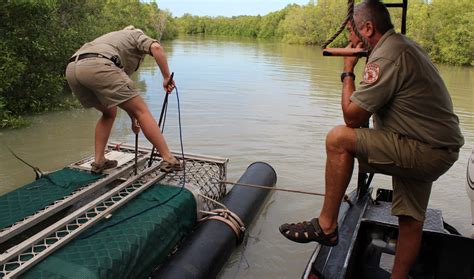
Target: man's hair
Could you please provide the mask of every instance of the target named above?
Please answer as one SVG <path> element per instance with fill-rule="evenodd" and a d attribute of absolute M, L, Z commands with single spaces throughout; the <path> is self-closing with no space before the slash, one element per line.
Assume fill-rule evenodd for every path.
<path fill-rule="evenodd" d="M 377 31 L 383 34 L 394 27 L 391 21 L 391 18 L 387 8 L 383 3 L 378 0 L 365 0 L 357 5 L 354 10 L 354 17 L 358 26 L 370 20 L 374 25 Z"/>
<path fill-rule="evenodd" d="M 140 29 L 135 27 L 136 26 L 130 25 L 126 27 L 122 30 L 136 30 L 142 32 L 140 33 L 144 33 L 143 30 Z"/>
<path fill-rule="evenodd" d="M 133 25 L 129 25 L 124 28 L 122 29 L 125 30 L 135 30 L 136 29 Z"/>

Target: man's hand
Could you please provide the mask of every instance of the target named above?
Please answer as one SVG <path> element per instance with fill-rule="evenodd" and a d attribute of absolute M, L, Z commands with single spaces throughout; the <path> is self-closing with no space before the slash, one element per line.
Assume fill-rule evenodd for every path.
<path fill-rule="evenodd" d="M 175 83 L 171 76 L 169 77 L 164 79 L 163 82 L 163 87 L 166 92 L 166 93 L 170 93 L 174 90 L 175 86 Z"/>
<path fill-rule="evenodd" d="M 137 120 L 136 119 L 132 119 L 132 123 L 131 128 L 134 133 L 137 134 L 140 132 L 140 126 Z"/>
<path fill-rule="evenodd" d="M 345 56 L 344 59 L 344 72 L 353 72 L 354 68 L 356 65 L 359 59 L 359 57 L 355 56 Z M 360 42 L 354 47 L 351 42 L 346 48 L 362 48 L 364 43 Z"/>

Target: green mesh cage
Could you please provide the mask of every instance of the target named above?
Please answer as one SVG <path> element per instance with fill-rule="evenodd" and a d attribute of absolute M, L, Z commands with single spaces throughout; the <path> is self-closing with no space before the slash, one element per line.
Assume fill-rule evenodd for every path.
<path fill-rule="evenodd" d="M 6 194 L 0 197 L 0 228 L 5 228 L 45 207 L 78 189 L 87 185 L 97 180 L 103 176 L 69 168 L 65 168 L 52 173 L 44 177 Z"/>
<path fill-rule="evenodd" d="M 208 200 L 201 197 L 196 193 L 216 199 L 223 197 L 226 191 L 225 185 L 218 182 L 226 179 L 226 171 L 227 159 L 202 155 L 185 154 L 186 162 L 186 170 L 168 174 L 157 171 L 161 158 L 155 158 L 151 167 L 144 167 L 151 149 L 139 148 L 138 163 L 139 176 L 133 176 L 135 146 L 119 144 L 113 147 L 109 154 L 121 162 L 118 167 L 102 176 L 91 174 L 88 164 L 94 160 L 93 155 L 70 165 L 66 168 L 0 197 L 0 239 L 9 250 L 1 255 L 6 257 L 0 266 L 0 278 L 11 275 L 26 278 L 146 278 L 162 261 L 183 237 L 189 233 L 196 223 L 197 210 L 211 210 L 214 205 Z M 112 217 L 94 219 L 106 210 L 111 211 Z M 179 187 L 185 183 L 194 193 Z M 30 233 L 35 233 L 35 237 L 22 238 Z M 94 198 L 95 205 L 87 204 Z M 60 214 L 68 214 L 63 219 Z M 35 229 L 43 230 L 36 234 Z M 169 202 L 164 202 L 172 197 Z"/>
<path fill-rule="evenodd" d="M 181 239 L 187 235 L 196 223 L 196 204 L 193 194 L 187 190 L 177 187 L 155 184 L 148 189 L 114 212 L 111 218 L 101 221 L 85 231 L 74 240 L 51 255 L 20 277 L 23 278 L 146 278 L 155 267 L 160 264 Z M 175 195 L 177 195 L 165 204 L 161 204 Z"/>

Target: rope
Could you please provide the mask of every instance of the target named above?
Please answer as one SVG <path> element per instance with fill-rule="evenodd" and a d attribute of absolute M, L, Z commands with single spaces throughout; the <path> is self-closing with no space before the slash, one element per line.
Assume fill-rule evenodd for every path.
<path fill-rule="evenodd" d="M 202 194 L 198 193 L 198 195 L 222 207 L 221 209 L 215 209 L 210 211 L 206 211 L 202 210 L 200 212 L 208 215 L 197 221 L 202 222 L 209 220 L 214 220 L 222 222 L 229 226 L 234 233 L 236 237 L 237 246 L 243 241 L 246 228 L 244 223 L 239 216 L 230 210 L 223 204 L 213 199 Z"/>
<path fill-rule="evenodd" d="M 280 191 L 296 193 L 312 195 L 320 196 L 324 196 L 326 195 L 322 193 L 305 191 L 288 189 L 259 185 L 242 183 L 229 181 L 220 181 L 220 183 L 226 184 L 230 184 L 248 187 L 264 189 Z M 342 199 L 350 205 L 352 205 L 352 203 L 349 198 L 347 194 L 346 193 Z"/>
<path fill-rule="evenodd" d="M 354 13 L 354 0 L 348 0 L 347 9 L 347 15 L 343 22 L 341 24 L 339 28 L 334 35 L 323 43 L 322 48 L 324 49 L 338 37 L 342 32 L 346 26 L 349 21 L 353 27 L 356 27 L 352 29 L 356 35 L 362 42 L 364 46 L 369 52 L 371 51 L 371 47 L 366 38 L 361 35 L 358 30 L 355 23 L 353 15 Z"/>
<path fill-rule="evenodd" d="M 198 195 L 216 204 L 223 208 L 219 209 L 215 209 L 210 211 L 206 211 L 202 210 L 200 212 L 208 215 L 197 221 L 202 222 L 209 220 L 213 220 L 220 221 L 228 225 L 232 230 L 236 236 L 237 244 L 239 244 L 243 241 L 246 228 L 244 223 L 239 216 L 230 210 L 223 204 L 211 198 L 200 193 Z"/>
<path fill-rule="evenodd" d="M 137 175 L 138 171 L 138 133 L 136 133 L 135 136 L 135 146 L 134 163 L 134 175 Z M 134 121 L 136 121 L 135 119 Z"/>
<path fill-rule="evenodd" d="M 204 195 L 199 192 L 198 191 L 198 195 L 214 203 L 215 204 L 216 204 L 227 210 L 229 209 L 223 204 L 209 197 Z M 206 211 L 202 211 L 200 212 L 206 213 Z"/>
<path fill-rule="evenodd" d="M 7 148 L 14 157 L 23 163 L 31 168 L 32 168 L 35 173 L 35 180 L 37 180 L 43 177 L 46 177 L 46 174 L 43 172 L 37 167 L 30 164 L 23 159 L 21 158 L 15 153 L 13 151 L 9 146 L 6 146 Z"/>
<path fill-rule="evenodd" d="M 246 231 L 245 225 L 237 214 L 234 213 L 230 210 L 223 204 L 215 200 L 200 193 L 198 195 L 222 207 L 221 209 L 215 209 L 211 211 L 207 211 L 201 210 L 200 212 L 209 216 L 201 218 L 198 222 L 203 222 L 209 220 L 214 220 L 222 222 L 226 224 L 231 228 L 235 235 L 237 240 L 237 244 L 239 244 L 243 241 L 244 237 L 245 229 Z M 288 192 L 305 194 L 321 196 L 325 196 L 325 194 L 320 193 L 288 189 L 259 185 L 226 181 L 219 181 L 219 183 L 226 184 L 230 184 L 248 187 L 272 190 L 284 191 Z M 346 193 L 343 198 L 343 201 L 347 202 L 351 207 L 353 204 Z"/>
<path fill-rule="evenodd" d="M 220 181 L 220 183 L 227 184 L 231 184 L 243 186 L 248 187 L 258 188 L 272 190 L 289 192 L 296 193 L 306 194 L 310 195 L 325 196 L 325 194 L 321 193 L 296 190 L 281 188 L 266 186 L 251 184 L 242 183 L 229 181 Z"/>
<path fill-rule="evenodd" d="M 38 180 L 43 179 L 47 180 L 52 184 L 59 187 L 64 189 L 70 186 L 67 182 L 65 185 L 56 182 L 48 175 L 52 172 L 44 172 L 39 169 L 39 168 L 32 165 L 20 157 L 8 146 L 6 146 L 13 156 L 20 161 L 31 168 L 32 168 L 35 173 L 35 180 Z M 31 190 L 39 188 L 45 186 L 43 185 L 34 185 L 26 188 L 27 190 Z"/>
<path fill-rule="evenodd" d="M 244 223 L 238 215 L 231 211 L 227 209 L 215 209 L 211 211 L 200 211 L 209 215 L 199 220 L 199 222 L 203 222 L 209 220 L 214 220 L 222 222 L 229 226 L 236 236 L 237 244 L 240 244 L 243 240 L 246 228 Z"/>
<path fill-rule="evenodd" d="M 165 96 L 162 107 L 158 124 L 159 127 L 161 130 L 162 135 L 164 132 L 164 128 L 166 120 L 166 117 L 168 105 L 168 98 L 171 93 L 165 92 Z M 148 167 L 151 167 L 153 160 L 155 152 L 155 146 L 153 146 L 151 152 L 150 159 L 149 157 Z M 171 75 L 170 79 L 170 83 L 172 80 L 174 75 L 174 71 Z"/>

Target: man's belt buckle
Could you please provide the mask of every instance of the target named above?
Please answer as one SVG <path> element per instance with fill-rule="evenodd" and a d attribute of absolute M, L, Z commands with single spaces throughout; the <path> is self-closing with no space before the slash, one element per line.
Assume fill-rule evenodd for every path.
<path fill-rule="evenodd" d="M 71 62 L 78 61 L 86 58 L 90 58 L 94 57 L 103 58 L 107 59 L 114 63 L 114 65 L 120 68 L 123 68 L 123 66 L 118 55 L 115 55 L 110 58 L 107 57 L 101 54 L 95 53 L 84 53 L 76 56 L 74 56 L 68 61 Z"/>
<path fill-rule="evenodd" d="M 124 68 L 123 67 L 121 63 L 120 59 L 118 55 L 115 55 L 110 58 L 107 58 L 111 61 L 118 67 L 120 68 Z"/>

